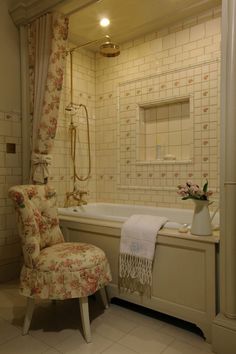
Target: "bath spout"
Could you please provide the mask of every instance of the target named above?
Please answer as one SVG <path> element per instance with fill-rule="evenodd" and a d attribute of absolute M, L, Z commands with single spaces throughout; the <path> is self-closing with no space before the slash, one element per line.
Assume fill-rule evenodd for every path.
<path fill-rule="evenodd" d="M 63 206 L 67 207 L 76 205 L 77 206 L 86 205 L 87 203 L 87 201 L 83 199 L 83 196 L 88 194 L 88 192 L 86 191 L 75 190 L 72 192 L 67 192 L 66 195 L 65 205 Z"/>

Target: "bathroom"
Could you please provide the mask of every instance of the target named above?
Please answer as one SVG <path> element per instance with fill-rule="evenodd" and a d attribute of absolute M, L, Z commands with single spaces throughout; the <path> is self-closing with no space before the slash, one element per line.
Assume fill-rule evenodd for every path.
<path fill-rule="evenodd" d="M 18 277 L 20 261 L 20 246 L 15 223 L 15 215 L 7 193 L 8 188 L 16 184 L 27 183 L 29 174 L 29 128 L 20 96 L 24 86 L 24 80 L 20 80 L 20 72 L 25 70 L 22 28 L 20 32 L 21 44 L 21 53 L 19 49 L 20 42 L 17 27 L 51 8 L 69 15 L 69 48 L 92 41 L 93 43 L 73 51 L 73 102 L 87 106 L 89 122 L 91 159 L 91 176 L 85 181 L 76 181 L 76 188 L 87 193 L 82 197 L 89 203 L 104 203 L 193 210 L 193 202 L 188 200 L 183 201 L 176 191 L 178 185 L 191 180 L 203 186 L 206 179 L 213 194 L 211 198 L 214 202 L 210 207 L 213 212 L 218 208 L 220 195 L 224 184 L 223 180 L 229 181 L 228 201 L 223 200 L 224 210 L 235 207 L 230 197 L 233 193 L 233 171 L 226 179 L 221 156 L 232 156 L 233 142 L 222 133 L 225 128 L 221 120 L 224 103 L 222 97 L 222 81 L 226 92 L 227 83 L 221 77 L 222 54 L 221 39 L 222 33 L 222 5 L 225 18 L 230 15 L 227 6 L 235 6 L 234 1 L 184 1 L 170 1 L 172 8 L 168 9 L 164 2 L 148 1 L 144 10 L 140 1 L 127 1 L 117 6 L 117 1 L 45 1 L 40 10 L 28 1 L 22 2 L 29 12 L 25 14 L 19 1 L 7 1 L 0 5 L 5 19 L 2 23 L 2 78 L 0 115 L 1 159 L 1 257 L 1 283 Z M 70 56 L 67 55 L 65 72 L 58 119 L 57 131 L 51 154 L 53 158 L 48 182 L 57 190 L 59 207 L 64 207 L 67 193 L 74 190 L 73 167 L 70 154 L 70 127 L 71 117 L 78 128 L 77 159 L 77 173 L 82 177 L 88 174 L 89 166 L 88 143 L 85 111 L 81 107 L 74 117 L 66 109 L 71 100 L 71 75 Z M 227 287 L 228 294 L 218 306 L 221 317 L 225 313 L 230 313 L 230 324 L 222 325 L 224 319 L 218 318 L 213 335 L 213 351 L 222 354 L 234 353 L 235 344 L 234 303 L 231 299 L 235 293 L 233 275 L 229 276 L 228 287 L 224 276 L 235 264 L 230 255 L 229 246 L 234 250 L 235 244 L 229 237 L 230 241 L 226 252 L 226 241 L 222 240 L 221 262 L 226 256 L 229 261 L 221 270 L 221 293 Z M 120 55 L 109 58 L 101 56 L 98 51 L 107 34 L 120 46 Z M 233 225 L 233 215 L 226 216 L 220 209 L 221 219 L 225 224 Z M 100 28 L 99 23 L 100 17 L 109 17 L 111 22 L 107 28 Z M 228 334 L 229 348 L 220 347 Z M 211 349 L 202 346 L 196 350 L 204 352 Z M 161 7 L 163 13 L 155 18 L 151 13 L 158 13 Z M 227 233 L 234 233 L 230 225 Z"/>

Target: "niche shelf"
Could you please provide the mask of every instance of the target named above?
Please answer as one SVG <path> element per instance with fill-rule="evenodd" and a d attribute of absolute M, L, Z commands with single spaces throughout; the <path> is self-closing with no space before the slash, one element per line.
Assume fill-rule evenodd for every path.
<path fill-rule="evenodd" d="M 139 105 L 137 133 L 137 155 L 136 164 L 185 164 L 192 163 L 193 147 L 193 124 L 191 114 L 191 107 L 190 96 L 155 102 L 140 104 Z"/>

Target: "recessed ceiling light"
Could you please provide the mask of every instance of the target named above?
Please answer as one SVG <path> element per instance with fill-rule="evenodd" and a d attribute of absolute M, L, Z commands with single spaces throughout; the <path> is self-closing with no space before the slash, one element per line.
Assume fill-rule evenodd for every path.
<path fill-rule="evenodd" d="M 111 21 L 107 18 L 103 18 L 100 20 L 100 24 L 102 27 L 106 27 L 109 26 L 110 22 Z"/>

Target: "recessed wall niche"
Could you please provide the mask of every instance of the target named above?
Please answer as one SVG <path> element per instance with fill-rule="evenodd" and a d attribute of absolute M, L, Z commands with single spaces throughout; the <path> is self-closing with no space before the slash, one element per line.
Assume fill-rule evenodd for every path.
<path fill-rule="evenodd" d="M 165 196 L 165 204 L 168 197 L 165 191 L 176 191 L 176 184 L 184 182 L 187 178 L 194 179 L 207 178 L 212 187 L 218 186 L 218 160 L 219 114 L 220 110 L 219 101 L 220 93 L 219 89 L 220 63 L 217 59 L 203 63 L 199 63 L 190 67 L 176 69 L 141 78 L 123 82 L 119 84 L 117 100 L 118 113 L 117 118 L 117 179 L 119 188 L 134 190 L 151 190 L 162 191 Z M 171 139 L 175 142 L 176 132 L 181 132 L 181 155 L 177 156 L 176 148 L 174 154 L 177 160 L 158 160 L 151 156 L 147 160 L 146 144 L 150 139 L 149 134 L 141 134 L 146 131 L 148 119 L 144 119 L 144 112 L 155 107 L 181 103 L 187 101 L 189 105 L 189 118 L 182 116 L 181 120 L 168 118 L 159 120 L 162 122 L 168 122 L 168 129 L 171 129 L 170 133 Z M 162 156 L 172 153 L 172 147 L 168 141 L 167 151 L 163 151 Z M 137 200 L 144 200 L 145 195 L 138 194 Z M 175 123 L 180 124 L 180 130 L 175 128 Z"/>
<path fill-rule="evenodd" d="M 137 130 L 137 162 L 168 163 L 172 163 L 176 161 L 183 162 L 191 162 L 193 150 L 193 126 L 190 111 L 190 97 L 185 97 L 183 98 L 179 98 L 151 103 L 147 103 L 139 105 L 139 116 Z"/>

